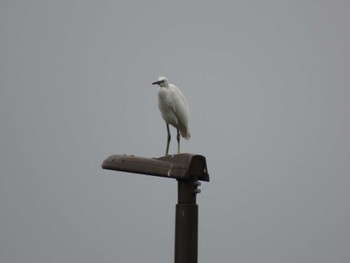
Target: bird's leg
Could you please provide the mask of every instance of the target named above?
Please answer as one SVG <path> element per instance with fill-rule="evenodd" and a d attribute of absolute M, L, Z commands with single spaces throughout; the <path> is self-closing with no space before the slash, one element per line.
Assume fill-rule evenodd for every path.
<path fill-rule="evenodd" d="M 169 150 L 169 146 L 171 138 L 170 130 L 169 129 L 169 125 L 170 124 L 166 123 L 167 131 L 167 142 L 166 151 L 165 155 L 168 155 Z"/>
<path fill-rule="evenodd" d="M 180 154 L 180 134 L 178 128 L 177 131 L 177 135 L 178 149 L 178 154 Z"/>

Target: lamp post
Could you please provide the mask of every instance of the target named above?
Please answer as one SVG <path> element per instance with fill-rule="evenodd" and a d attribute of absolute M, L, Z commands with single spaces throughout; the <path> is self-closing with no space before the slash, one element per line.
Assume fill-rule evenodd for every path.
<path fill-rule="evenodd" d="M 207 169 L 205 156 L 189 154 L 178 154 L 176 155 L 169 155 L 157 158 L 149 158 L 121 155 L 113 155 L 109 157 L 103 162 L 102 167 L 104 169 L 143 174 L 148 175 L 176 179 L 178 187 L 178 202 L 176 206 L 175 225 L 175 263 L 197 263 L 198 259 L 198 206 L 196 203 L 196 196 L 199 192 L 200 181 L 209 181 L 209 177 Z"/>

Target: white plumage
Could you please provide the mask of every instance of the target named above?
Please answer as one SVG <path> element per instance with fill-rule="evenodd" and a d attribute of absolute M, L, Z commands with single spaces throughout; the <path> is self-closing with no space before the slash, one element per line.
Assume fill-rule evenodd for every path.
<path fill-rule="evenodd" d="M 187 100 L 183 94 L 175 85 L 170 83 L 166 77 L 160 77 L 157 81 L 152 83 L 154 86 L 155 84 L 159 85 L 158 94 L 158 106 L 163 118 L 166 123 L 168 135 L 167 141 L 166 154 L 167 155 L 169 150 L 169 146 L 171 137 L 169 128 L 169 124 L 177 129 L 178 153 L 180 153 L 180 133 L 183 138 L 188 139 L 190 138 L 190 133 L 188 127 L 189 109 Z"/>

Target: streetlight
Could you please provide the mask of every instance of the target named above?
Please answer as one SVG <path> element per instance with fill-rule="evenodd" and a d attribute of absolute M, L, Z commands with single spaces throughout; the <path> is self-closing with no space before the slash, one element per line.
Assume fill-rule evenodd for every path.
<path fill-rule="evenodd" d="M 209 182 L 209 175 L 207 171 L 206 160 L 204 156 L 184 153 L 183 154 L 169 155 L 157 158 L 150 158 L 122 155 L 113 155 L 109 157 L 103 162 L 102 167 L 104 169 L 143 174 L 153 176 L 176 179 L 178 184 L 178 202 L 176 206 L 175 225 L 175 263 L 198 263 L 198 206 L 196 203 L 196 196 L 200 191 L 200 181 L 205 181 Z"/>

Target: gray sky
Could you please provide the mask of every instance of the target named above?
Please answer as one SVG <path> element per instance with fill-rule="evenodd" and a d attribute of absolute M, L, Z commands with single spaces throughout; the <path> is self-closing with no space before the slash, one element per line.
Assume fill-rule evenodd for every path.
<path fill-rule="evenodd" d="M 163 156 L 165 150 L 166 130 L 157 106 L 156 88 L 150 83 L 164 74 L 183 91 L 189 101 L 191 112 L 190 122 L 191 140 L 182 143 L 182 151 L 206 156 L 211 182 L 202 184 L 202 193 L 198 196 L 199 212 L 199 262 L 245 262 L 253 263 L 288 262 L 346 263 L 350 257 L 350 178 L 350 122 L 350 51 L 350 3 L 346 1 L 130 1 L 19 1 L 1 0 L 0 5 L 0 230 L 0 262 L 101 262 L 173 262 L 176 181 L 102 170 L 99 165 L 111 154 L 131 154 L 147 157 Z M 176 152 L 176 145 L 173 140 L 170 151 Z"/>

